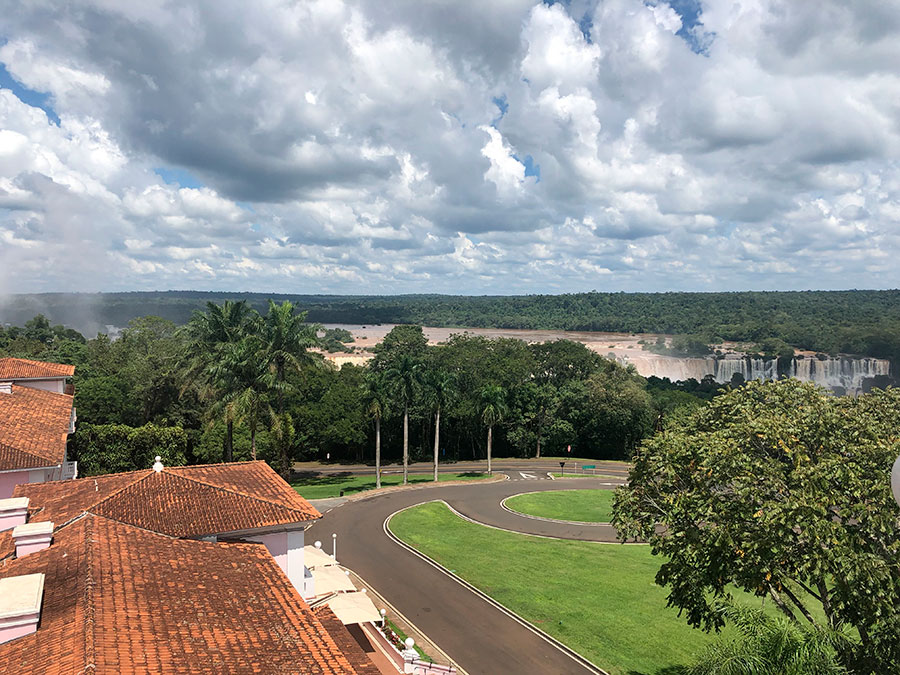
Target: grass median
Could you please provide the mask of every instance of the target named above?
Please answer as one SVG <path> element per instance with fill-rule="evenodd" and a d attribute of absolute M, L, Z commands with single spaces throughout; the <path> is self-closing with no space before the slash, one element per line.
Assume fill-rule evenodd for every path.
<path fill-rule="evenodd" d="M 613 490 L 573 490 L 527 493 L 508 498 L 505 503 L 508 508 L 519 513 L 550 519 L 581 522 L 610 522 L 611 516 Z"/>
<path fill-rule="evenodd" d="M 614 675 L 664 675 L 675 672 L 673 668 L 693 662 L 693 656 L 714 637 L 689 627 L 673 608 L 666 608 L 665 591 L 653 582 L 661 560 L 652 556 L 648 546 L 609 544 L 545 539 L 495 530 L 464 521 L 453 514 L 444 504 L 433 502 L 403 511 L 391 520 L 390 527 L 394 534 Z"/>
<path fill-rule="evenodd" d="M 292 487 L 302 496 L 307 499 L 320 499 L 338 497 L 343 490 L 344 496 L 376 488 L 375 475 L 363 475 L 339 474 L 316 475 L 296 479 L 291 482 Z M 467 473 L 439 473 L 439 481 L 471 481 L 491 478 L 490 474 L 469 472 Z M 402 473 L 398 474 L 382 474 L 382 487 L 401 485 L 403 481 Z M 409 483 L 422 483 L 433 482 L 433 474 L 409 474 Z"/>

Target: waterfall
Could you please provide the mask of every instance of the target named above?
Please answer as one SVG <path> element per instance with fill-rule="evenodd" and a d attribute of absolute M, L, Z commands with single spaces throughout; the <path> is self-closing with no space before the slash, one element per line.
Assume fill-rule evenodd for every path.
<path fill-rule="evenodd" d="M 633 364 L 641 376 L 667 378 L 674 382 L 692 379 L 699 380 L 711 374 L 717 383 L 727 384 L 737 372 L 746 380 L 773 380 L 784 375 L 832 389 L 841 390 L 851 393 L 861 391 L 864 380 L 878 376 L 890 376 L 890 363 L 887 359 L 842 357 L 830 357 L 823 359 L 815 357 L 795 357 L 786 363 L 783 359 L 780 373 L 778 360 L 747 356 L 729 355 L 724 357 L 680 358 L 649 354 L 624 356 L 618 359 L 621 363 Z"/>

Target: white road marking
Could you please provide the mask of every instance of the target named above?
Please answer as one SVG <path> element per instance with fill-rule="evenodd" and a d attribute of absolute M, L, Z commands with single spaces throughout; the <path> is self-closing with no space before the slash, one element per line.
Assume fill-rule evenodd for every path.
<path fill-rule="evenodd" d="M 537 476 L 533 474 L 521 472 L 520 470 L 519 475 L 524 479 L 537 479 Z"/>

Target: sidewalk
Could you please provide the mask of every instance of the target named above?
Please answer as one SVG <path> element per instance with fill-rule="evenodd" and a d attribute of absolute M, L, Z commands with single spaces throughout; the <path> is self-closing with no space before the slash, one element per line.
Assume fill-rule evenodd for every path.
<path fill-rule="evenodd" d="M 450 665 L 456 668 L 458 675 L 468 675 L 468 673 L 452 660 L 438 645 L 422 632 L 358 575 L 350 569 L 351 579 L 358 588 L 365 588 L 370 598 L 379 609 L 387 609 L 386 617 L 408 636 L 413 638 L 419 647 L 439 665 Z"/>

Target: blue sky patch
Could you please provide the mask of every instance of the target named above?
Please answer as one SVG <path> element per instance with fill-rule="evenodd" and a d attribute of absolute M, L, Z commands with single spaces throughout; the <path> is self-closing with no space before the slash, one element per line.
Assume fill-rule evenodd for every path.
<path fill-rule="evenodd" d="M 684 40 L 696 54 L 708 55 L 709 46 L 715 34 L 705 30 L 701 19 L 702 7 L 700 0 L 668 0 L 668 4 L 680 15 L 682 22 L 682 27 L 676 34 Z"/>
<path fill-rule="evenodd" d="M 59 127 L 60 124 L 60 118 L 50 104 L 50 94 L 39 92 L 26 87 L 14 79 L 7 70 L 4 64 L 0 63 L 0 88 L 9 89 L 20 100 L 27 105 L 38 108 L 44 111 L 51 122 Z"/>
<path fill-rule="evenodd" d="M 499 123 L 507 113 L 509 106 L 505 93 L 501 97 L 492 97 L 492 102 L 496 105 L 499 110 L 499 115 L 491 121 L 491 126 L 496 128 Z"/>
<path fill-rule="evenodd" d="M 536 182 L 541 182 L 541 176 L 540 165 L 535 163 L 533 158 L 531 155 L 527 155 L 523 158 L 513 154 L 512 157 L 525 166 L 525 170 L 524 175 L 526 178 L 532 176 L 536 177 Z"/>
<path fill-rule="evenodd" d="M 168 184 L 178 185 L 183 188 L 200 188 L 206 186 L 192 174 L 186 170 L 175 168 L 158 167 L 152 170 L 163 179 Z"/>

